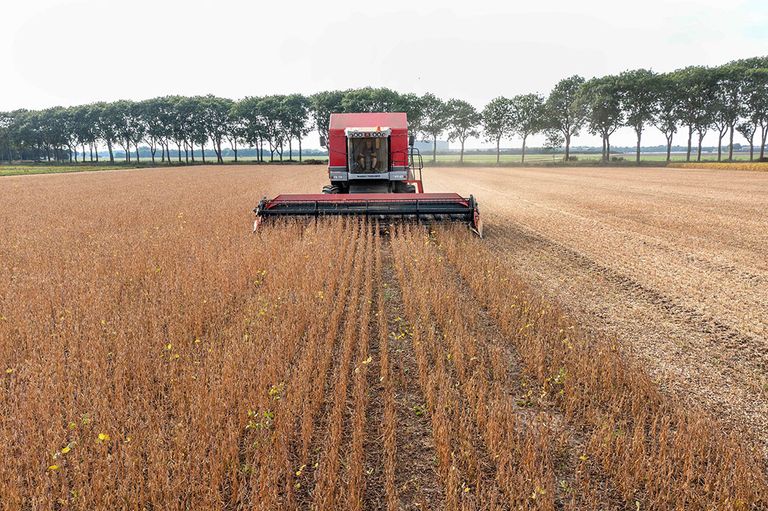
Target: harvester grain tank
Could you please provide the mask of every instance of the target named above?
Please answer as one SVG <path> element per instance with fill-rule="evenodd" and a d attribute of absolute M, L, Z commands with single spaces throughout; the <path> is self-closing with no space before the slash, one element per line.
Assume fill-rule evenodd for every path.
<path fill-rule="evenodd" d="M 383 218 L 408 218 L 433 222 L 462 221 L 482 237 L 482 226 L 477 201 L 471 195 L 467 198 L 455 193 L 424 193 L 422 178 L 422 160 L 418 150 L 414 148 L 414 137 L 408 134 L 406 113 L 346 113 L 330 115 L 329 141 L 321 140 L 321 145 L 327 145 L 329 156 L 328 172 L 330 184 L 324 186 L 321 194 L 282 194 L 272 199 L 263 198 L 255 209 L 254 232 L 265 220 L 284 217 L 313 217 L 339 215 L 359 215 Z"/>

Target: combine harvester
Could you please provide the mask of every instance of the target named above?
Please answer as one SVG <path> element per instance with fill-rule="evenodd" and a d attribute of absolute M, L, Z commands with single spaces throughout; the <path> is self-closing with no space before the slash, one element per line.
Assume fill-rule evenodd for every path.
<path fill-rule="evenodd" d="M 482 226 L 477 202 L 472 196 L 465 198 L 455 193 L 424 193 L 421 174 L 423 165 L 420 153 L 414 147 L 414 135 L 408 136 L 406 113 L 348 113 L 344 114 L 331 114 L 328 144 L 321 136 L 321 145 L 328 147 L 330 185 L 324 186 L 321 194 L 282 194 L 272 199 L 263 198 L 255 209 L 254 233 L 266 220 L 289 217 L 313 217 L 339 215 L 357 215 L 383 219 L 392 218 L 422 220 L 432 222 L 463 221 L 477 234 L 482 237 Z"/>

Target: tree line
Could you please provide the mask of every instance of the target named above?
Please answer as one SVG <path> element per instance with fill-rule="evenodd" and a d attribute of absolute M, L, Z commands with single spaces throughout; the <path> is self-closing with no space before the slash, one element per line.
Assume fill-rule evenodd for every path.
<path fill-rule="evenodd" d="M 139 101 L 102 102 L 79 106 L 0 112 L 0 160 L 99 161 L 99 148 L 107 148 L 110 163 L 115 161 L 115 148 L 122 149 L 125 161 L 140 160 L 139 144 L 148 146 L 152 162 L 195 162 L 195 148 L 199 148 L 203 162 L 206 148 L 214 150 L 217 162 L 223 163 L 222 144 L 230 146 L 238 160 L 238 146 L 256 148 L 257 161 L 283 159 L 286 148 L 292 160 L 295 144 L 302 159 L 302 140 L 314 128 L 327 139 L 329 116 L 332 112 L 406 111 L 411 131 L 433 142 L 432 160 L 436 160 L 436 141 L 444 135 L 460 144 L 460 158 L 463 162 L 465 141 L 477 136 L 495 144 L 498 162 L 501 140 L 516 136 L 522 139 L 522 162 L 530 135 L 545 133 L 547 146 L 564 150 L 566 160 L 570 158 L 571 141 L 585 130 L 602 138 L 603 160 L 610 159 L 611 137 L 619 128 L 630 127 L 636 134 L 636 162 L 640 161 L 641 139 L 647 129 L 656 129 L 665 135 L 669 162 L 673 137 L 681 131 L 687 138 L 686 160 L 701 159 L 702 139 L 712 131 L 718 138 L 718 162 L 723 158 L 722 150 L 727 139 L 728 159 L 733 159 L 734 135 L 739 134 L 749 143 L 751 160 L 759 147 L 759 158 L 764 158 L 768 126 L 768 57 L 754 57 L 714 67 L 692 66 L 664 74 L 642 69 L 587 80 L 577 75 L 560 80 L 547 96 L 531 93 L 492 99 L 481 111 L 462 99 L 444 100 L 432 94 L 404 94 L 382 87 L 320 92 L 309 96 L 298 94 L 247 97 L 238 101 L 214 96 L 168 96 Z"/>

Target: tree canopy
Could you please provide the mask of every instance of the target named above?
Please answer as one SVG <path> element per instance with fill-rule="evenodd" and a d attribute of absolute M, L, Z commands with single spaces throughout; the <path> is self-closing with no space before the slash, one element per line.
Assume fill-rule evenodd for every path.
<path fill-rule="evenodd" d="M 331 112 L 407 112 L 411 134 L 418 134 L 433 142 L 432 160 L 436 162 L 437 140 L 445 135 L 460 144 L 462 161 L 466 140 L 478 136 L 495 143 L 498 162 L 501 140 L 520 137 L 524 151 L 530 134 L 545 132 L 549 146 L 562 146 L 568 160 L 572 143 L 584 127 L 603 139 L 603 158 L 610 159 L 610 138 L 621 126 L 633 129 L 637 139 L 637 162 L 639 158 L 641 139 L 648 127 L 654 127 L 665 135 L 668 159 L 674 135 L 683 130 L 687 135 L 687 160 L 692 158 L 693 134 L 697 134 L 699 159 L 704 136 L 713 130 L 718 138 L 718 160 L 727 136 L 728 159 L 733 157 L 734 137 L 740 134 L 749 144 L 752 156 L 758 146 L 760 158 L 764 157 L 768 127 L 768 57 L 753 57 L 714 67 L 692 66 L 662 74 L 642 69 L 586 80 L 576 74 L 558 81 L 547 96 L 528 94 L 494 98 L 478 112 L 476 106 L 456 97 L 446 102 L 434 94 L 401 93 L 384 87 L 324 91 L 308 96 L 300 94 L 281 94 L 232 100 L 211 95 L 190 97 L 166 96 L 139 101 L 122 100 L 67 107 L 0 112 L 0 160 L 34 160 L 98 160 L 100 149 L 106 148 L 110 161 L 115 161 L 116 150 L 127 162 L 141 157 L 139 145 L 148 146 L 151 160 L 171 161 L 173 148 L 176 161 L 194 161 L 197 153 L 205 160 L 205 147 L 212 148 L 219 163 L 224 162 L 223 147 L 227 144 L 237 152 L 239 144 L 257 148 L 258 159 L 263 161 L 265 148 L 272 159 L 283 159 L 285 148 L 292 159 L 294 142 L 302 159 L 302 141 L 313 129 L 327 139 Z"/>

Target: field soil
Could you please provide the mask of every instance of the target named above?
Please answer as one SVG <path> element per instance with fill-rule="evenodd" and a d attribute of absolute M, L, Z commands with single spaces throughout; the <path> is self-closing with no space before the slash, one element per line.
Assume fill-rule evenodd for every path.
<path fill-rule="evenodd" d="M 768 220 L 768 174 L 680 169 L 627 169 L 433 168 L 424 171 L 427 191 L 453 191 L 479 198 L 487 236 L 481 241 L 464 227 L 339 220 L 271 222 L 252 235 L 253 208 L 262 196 L 320 191 L 327 175 L 324 166 L 202 166 L 198 167 L 1 178 L 0 189 L 0 441 L 5 453 L 0 469 L 0 509 L 467 509 L 605 510 L 648 509 L 761 509 L 768 505 L 765 451 L 768 441 L 768 312 Z"/>

